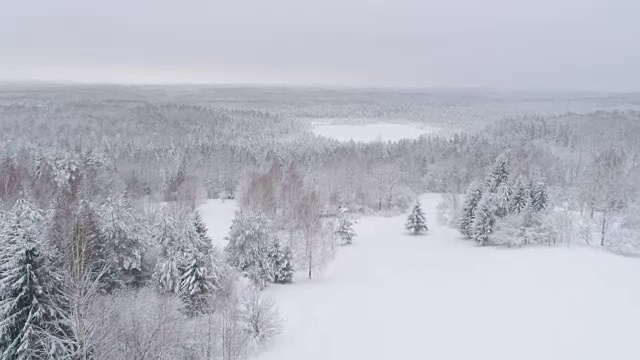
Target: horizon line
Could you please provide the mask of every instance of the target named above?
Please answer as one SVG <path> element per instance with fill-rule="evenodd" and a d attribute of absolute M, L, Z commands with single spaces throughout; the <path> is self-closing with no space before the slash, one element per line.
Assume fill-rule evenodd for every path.
<path fill-rule="evenodd" d="M 479 92 L 493 92 L 502 93 L 506 92 L 523 93 L 563 93 L 636 94 L 640 94 L 640 90 L 612 90 L 578 89 L 551 87 L 512 87 L 457 85 L 426 85 L 422 86 L 406 85 L 324 84 L 311 82 L 307 84 L 302 83 L 274 82 L 219 82 L 209 81 L 205 82 L 175 81 L 150 82 L 140 81 L 123 82 L 115 81 L 94 81 L 60 80 L 18 79 L 0 79 L 0 84 L 19 85 L 45 85 L 70 86 L 79 87 L 86 86 L 145 87 L 178 87 L 182 86 L 189 87 L 250 88 L 266 88 L 324 90 L 345 90 L 404 91 L 456 91 Z"/>

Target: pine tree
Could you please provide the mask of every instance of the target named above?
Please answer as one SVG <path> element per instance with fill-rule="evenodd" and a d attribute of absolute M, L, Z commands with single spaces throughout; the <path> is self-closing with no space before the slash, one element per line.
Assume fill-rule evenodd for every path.
<path fill-rule="evenodd" d="M 352 223 L 347 217 L 343 217 L 340 221 L 339 228 L 335 231 L 342 241 L 343 245 L 347 245 L 352 244 L 354 239 L 357 235 L 352 226 Z"/>
<path fill-rule="evenodd" d="M 478 183 L 474 183 L 468 188 L 464 203 L 458 220 L 457 229 L 464 235 L 468 238 L 472 238 L 473 234 L 473 228 L 472 226 L 475 215 L 474 216 L 478 203 L 482 197 L 482 184 Z"/>
<path fill-rule="evenodd" d="M 207 312 L 209 296 L 213 291 L 215 286 L 211 279 L 211 275 L 206 260 L 199 254 L 191 252 L 185 259 L 185 266 L 181 269 L 180 284 L 180 296 L 185 305 L 185 311 L 187 315 L 192 316 L 203 314 Z"/>
<path fill-rule="evenodd" d="M 512 194 L 512 190 L 507 182 L 502 182 L 498 187 L 492 197 L 495 214 L 498 218 L 503 218 L 507 216 L 510 212 Z"/>
<path fill-rule="evenodd" d="M 269 247 L 274 237 L 268 220 L 264 214 L 260 213 L 254 213 L 250 211 L 238 211 L 232 223 L 229 234 L 227 237 L 228 243 L 225 249 L 228 261 L 230 265 L 239 269 L 246 276 L 256 283 L 259 287 L 264 288 L 267 282 L 273 280 L 273 267 L 268 257 Z"/>
<path fill-rule="evenodd" d="M 476 210 L 474 220 L 472 225 L 473 231 L 473 240 L 477 242 L 480 246 L 487 244 L 489 240 L 489 236 L 493 231 L 496 221 L 495 213 L 496 213 L 491 194 L 485 194 L 480 201 Z"/>
<path fill-rule="evenodd" d="M 424 231 L 428 231 L 427 222 L 419 201 L 414 205 L 411 213 L 408 217 L 405 226 L 406 229 L 414 234 L 418 234 Z"/>
<path fill-rule="evenodd" d="M 141 285 L 143 281 L 143 275 L 146 269 L 143 269 L 143 258 L 146 248 L 145 229 L 143 221 L 136 213 L 125 194 L 114 198 L 108 198 L 99 210 L 101 234 L 104 240 L 101 246 L 106 254 L 104 259 L 110 268 L 109 272 L 110 276 L 104 278 L 108 283 L 108 291 L 112 290 L 121 286 Z"/>
<path fill-rule="evenodd" d="M 59 302 L 53 295 L 62 285 L 61 278 L 47 262 L 47 258 L 41 253 L 42 247 L 40 239 L 44 218 L 30 203 L 20 200 L 4 220 L 4 225 L 0 235 L 0 244 L 2 251 L 0 262 L 0 350 L 2 359 L 33 359 L 51 352 L 49 345 L 54 338 L 59 339 L 65 327 Z M 56 354 L 49 354 L 54 357 L 64 350 L 64 346 L 59 346 Z"/>
<path fill-rule="evenodd" d="M 180 279 L 182 275 L 182 266 L 185 260 L 180 256 L 183 254 L 173 254 L 169 253 L 159 260 L 155 270 L 154 275 L 158 288 L 163 291 L 169 293 L 179 294 L 180 290 Z"/>
<path fill-rule="evenodd" d="M 211 239 L 207 235 L 208 229 L 201 216 L 199 212 L 195 211 L 192 216 L 195 230 L 199 237 L 200 242 L 207 247 L 211 245 Z"/>
<path fill-rule="evenodd" d="M 218 261 L 212 245 L 211 240 L 207 235 L 207 229 L 199 213 L 197 211 L 191 214 L 189 222 L 183 232 L 183 238 L 185 253 L 180 270 L 180 295 L 185 305 L 185 312 L 190 316 L 206 313 L 209 309 L 209 300 L 213 292 L 217 290 L 220 286 L 220 279 L 221 275 L 218 265 Z"/>
<path fill-rule="evenodd" d="M 497 157 L 490 173 L 487 177 L 485 181 L 485 191 L 491 193 L 495 193 L 500 185 L 504 183 L 508 183 L 511 169 L 509 156 L 505 152 Z"/>
<path fill-rule="evenodd" d="M 530 189 L 526 181 L 522 177 L 518 177 L 516 181 L 514 192 L 511 201 L 510 208 L 510 212 L 515 213 L 520 213 L 526 209 L 529 205 L 530 201 Z"/>
<path fill-rule="evenodd" d="M 181 268 L 184 262 L 184 250 L 180 243 L 178 224 L 172 217 L 165 213 L 157 226 L 155 226 L 156 231 L 152 236 L 160 248 L 160 252 L 153 277 L 159 289 L 165 292 L 179 294 L 180 290 L 180 280 L 182 273 Z"/>
<path fill-rule="evenodd" d="M 530 193 L 531 199 L 531 208 L 535 211 L 542 211 L 548 207 L 548 197 L 545 179 L 542 179 L 536 183 L 537 184 L 532 185 Z"/>
<path fill-rule="evenodd" d="M 70 224 L 71 230 L 71 234 L 64 234 L 66 242 L 66 237 L 71 237 L 81 231 L 86 238 L 85 248 L 86 264 L 92 269 L 92 280 L 96 278 L 99 274 L 104 272 L 99 281 L 101 292 L 108 292 L 120 286 L 122 283 L 116 266 L 109 266 L 115 262 L 112 249 L 108 241 L 106 241 L 101 231 L 100 216 L 90 201 L 82 200 L 77 210 L 70 216 L 72 223 Z"/>
<path fill-rule="evenodd" d="M 197 237 L 194 238 L 196 248 L 203 254 L 210 254 L 212 247 L 212 242 L 211 238 L 207 234 L 208 230 L 199 212 L 195 211 L 192 215 L 193 228 Z"/>
<path fill-rule="evenodd" d="M 273 266 L 273 281 L 280 284 L 291 283 L 294 275 L 293 258 L 292 252 L 289 246 L 283 246 L 277 238 L 273 243 L 270 250 L 269 255 L 270 260 Z"/>
<path fill-rule="evenodd" d="M 162 291 L 179 295 L 185 304 L 185 311 L 189 316 L 193 316 L 204 313 L 208 310 L 208 300 L 213 291 L 217 289 L 219 285 L 220 272 L 218 268 L 218 261 L 215 255 L 211 241 L 206 234 L 207 230 L 199 214 L 195 211 L 180 222 L 165 214 L 154 236 L 161 249 L 161 253 L 153 276 L 159 289 Z"/>

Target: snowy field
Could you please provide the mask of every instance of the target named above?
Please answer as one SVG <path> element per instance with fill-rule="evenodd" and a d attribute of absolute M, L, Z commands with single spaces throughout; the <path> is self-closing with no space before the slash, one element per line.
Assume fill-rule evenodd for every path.
<path fill-rule="evenodd" d="M 434 133 L 437 129 L 415 124 L 370 123 L 354 124 L 346 124 L 326 122 L 313 124 L 313 133 L 340 141 L 348 141 L 352 140 L 365 142 L 386 141 L 396 141 L 402 139 L 416 139 L 424 134 Z"/>
<path fill-rule="evenodd" d="M 432 229 L 428 235 L 415 237 L 403 233 L 404 217 L 387 218 L 365 217 L 356 227 L 359 237 L 354 245 L 339 249 L 336 259 L 318 279 L 306 281 L 301 274 L 294 285 L 272 286 L 266 292 L 274 298 L 281 314 L 286 320 L 282 334 L 254 358 L 258 360 L 405 359 L 639 359 L 640 355 L 636 332 L 640 319 L 640 261 L 593 249 L 577 248 L 527 248 L 523 249 L 481 248 L 460 239 L 455 230 L 434 223 L 436 206 L 440 201 L 440 195 L 425 195 L 422 200 Z"/>
<path fill-rule="evenodd" d="M 208 235 L 212 240 L 213 244 L 221 249 L 226 245 L 224 238 L 228 235 L 231 224 L 235 215 L 236 205 L 235 200 L 224 200 L 210 199 L 200 206 L 199 209 L 201 215 L 208 229 Z"/>

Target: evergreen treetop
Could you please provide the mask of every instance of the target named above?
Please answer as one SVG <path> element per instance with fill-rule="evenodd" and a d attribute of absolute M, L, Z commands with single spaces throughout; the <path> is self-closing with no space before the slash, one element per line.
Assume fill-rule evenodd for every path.
<path fill-rule="evenodd" d="M 44 355 L 51 340 L 50 336 L 58 335 L 66 328 L 58 301 L 61 301 L 52 295 L 63 286 L 61 278 L 54 268 L 48 263 L 46 255 L 42 253 L 41 231 L 44 220 L 41 212 L 25 200 L 20 200 L 5 218 L 0 235 L 0 303 L 0 350 L 2 359 L 34 359 Z M 64 346 L 60 346 L 58 350 L 64 352 Z M 61 355 L 56 353 L 49 356 Z"/>
<path fill-rule="evenodd" d="M 293 280 L 294 273 L 293 258 L 292 252 L 289 246 L 282 245 L 279 240 L 275 239 L 268 254 L 273 266 L 273 281 L 280 284 L 291 283 Z"/>
<path fill-rule="evenodd" d="M 545 210 L 548 206 L 548 197 L 545 179 L 542 179 L 537 182 L 531 186 L 530 197 L 530 202 L 531 208 L 535 211 L 540 211 Z"/>
<path fill-rule="evenodd" d="M 239 269 L 248 277 L 258 284 L 261 288 L 265 286 L 267 281 L 273 281 L 273 269 L 268 258 L 269 247 L 272 243 L 275 236 L 271 228 L 270 223 L 266 216 L 262 213 L 257 213 L 250 211 L 237 211 L 231 226 L 229 234 L 226 238 L 228 243 L 225 249 L 228 256 L 227 258 L 230 265 Z"/>
<path fill-rule="evenodd" d="M 518 177 L 515 184 L 513 191 L 513 195 L 511 201 L 510 208 L 510 212 L 515 213 L 520 213 L 528 207 L 530 202 L 530 188 L 528 184 L 522 177 Z"/>
<path fill-rule="evenodd" d="M 499 186 L 504 183 L 508 183 L 511 170 L 509 154 L 503 153 L 498 156 L 495 161 L 492 169 L 485 181 L 486 189 L 487 192 L 492 193 L 496 192 Z"/>
<path fill-rule="evenodd" d="M 339 226 L 335 233 L 340 237 L 344 245 L 352 244 L 354 239 L 357 235 L 354 229 L 353 230 L 353 225 L 351 221 L 347 217 L 343 217 L 340 221 Z"/>
<path fill-rule="evenodd" d="M 472 226 L 474 218 L 474 214 L 480 200 L 482 197 L 483 184 L 479 183 L 472 183 L 469 187 L 465 196 L 464 204 L 463 204 L 457 226 L 457 229 L 464 235 L 468 238 L 471 238 L 473 235 L 473 230 Z"/>
<path fill-rule="evenodd" d="M 418 201 L 414 206 L 411 212 L 406 221 L 405 226 L 406 229 L 414 234 L 420 234 L 420 233 L 428 230 L 426 218 L 423 211 L 421 207 L 421 203 Z"/>
<path fill-rule="evenodd" d="M 491 233 L 492 233 L 496 222 L 496 211 L 491 194 L 484 194 L 478 205 L 472 226 L 473 230 L 473 238 L 480 246 L 487 244 Z"/>

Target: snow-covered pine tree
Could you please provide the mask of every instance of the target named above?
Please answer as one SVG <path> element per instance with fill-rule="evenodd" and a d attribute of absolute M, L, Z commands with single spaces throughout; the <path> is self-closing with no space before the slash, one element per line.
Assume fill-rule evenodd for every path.
<path fill-rule="evenodd" d="M 41 253 L 42 246 L 40 238 L 44 220 L 42 215 L 34 206 L 23 200 L 19 200 L 9 214 L 5 217 L 3 227 L 0 233 L 0 245 L 1 249 L 0 260 L 0 359 L 28 360 L 39 358 L 62 356 L 66 351 L 62 337 L 65 326 L 61 312 L 60 300 L 52 296 L 54 289 L 62 287 L 61 277 L 52 266 L 48 266 L 45 255 Z M 55 353 L 51 354 L 51 342 L 55 342 L 60 346 L 54 347 Z"/>
<path fill-rule="evenodd" d="M 126 194 L 108 198 L 99 209 L 101 233 L 104 239 L 101 245 L 108 253 L 107 265 L 111 267 L 109 272 L 115 275 L 104 279 L 110 282 L 107 290 L 112 290 L 120 286 L 126 286 L 141 285 L 144 280 L 143 275 L 146 269 L 143 269 L 143 257 L 147 245 L 145 225 L 141 218 L 137 215 Z"/>
<path fill-rule="evenodd" d="M 492 197 L 492 201 L 494 206 L 495 211 L 495 215 L 499 218 L 504 218 L 509 214 L 511 205 L 512 191 L 508 182 L 502 182 L 498 187 Z"/>
<path fill-rule="evenodd" d="M 249 211 L 237 211 L 231 226 L 229 234 L 227 237 L 228 243 L 225 249 L 228 261 L 230 265 L 239 269 L 259 287 L 264 288 L 268 282 L 273 280 L 273 267 L 268 257 L 269 247 L 271 242 L 274 237 L 267 217 L 262 213 L 256 213 Z"/>
<path fill-rule="evenodd" d="M 211 278 L 209 271 L 209 264 L 207 264 L 206 258 L 196 252 L 190 252 L 186 257 L 184 261 L 186 265 L 181 269 L 180 286 L 180 296 L 185 305 L 184 311 L 189 316 L 194 316 L 206 313 L 209 309 L 208 304 L 209 297 L 215 286 Z"/>
<path fill-rule="evenodd" d="M 198 211 L 194 211 L 191 216 L 191 220 L 194 232 L 197 236 L 192 239 L 195 246 L 201 254 L 206 255 L 210 254 L 213 247 L 211 238 L 207 234 L 208 230 L 206 225 L 199 212 Z"/>
<path fill-rule="evenodd" d="M 510 164 L 510 159 L 508 154 L 504 153 L 497 157 L 490 173 L 486 178 L 485 183 L 485 192 L 495 193 L 500 185 L 500 184 L 504 183 L 508 183 L 511 169 Z"/>
<path fill-rule="evenodd" d="M 336 233 L 342 241 L 343 245 L 347 245 L 352 244 L 354 239 L 357 235 L 354 229 L 353 230 L 353 225 L 351 221 L 345 216 L 340 221 L 338 229 L 337 228 Z"/>
<path fill-rule="evenodd" d="M 542 211 L 548 207 L 548 197 L 546 185 L 546 180 L 543 178 L 536 183 L 532 185 L 530 193 L 531 197 L 531 208 L 535 211 Z"/>
<path fill-rule="evenodd" d="M 273 265 L 273 281 L 280 284 L 291 283 L 293 280 L 294 273 L 293 258 L 292 252 L 289 246 L 283 246 L 278 239 L 275 239 L 271 247 L 269 254 L 269 258 Z"/>
<path fill-rule="evenodd" d="M 423 211 L 421 208 L 421 204 L 418 200 L 414 206 L 411 212 L 406 221 L 405 226 L 406 229 L 414 234 L 418 234 L 424 231 L 428 231 L 427 221 Z"/>
<path fill-rule="evenodd" d="M 177 294 L 179 294 L 180 290 L 181 267 L 184 261 L 184 251 L 180 244 L 178 224 L 175 219 L 165 212 L 163 214 L 159 224 L 155 227 L 156 231 L 152 236 L 160 248 L 160 252 L 156 266 L 153 275 L 154 280 L 161 291 Z"/>
<path fill-rule="evenodd" d="M 473 228 L 472 226 L 475 214 L 476 209 L 479 202 L 482 197 L 482 193 L 483 185 L 480 183 L 474 183 L 469 186 L 466 194 L 464 204 L 461 210 L 458 221 L 457 228 L 460 232 L 468 238 L 472 238 L 473 234 Z"/>
<path fill-rule="evenodd" d="M 208 229 L 201 215 L 198 211 L 194 211 L 193 215 L 192 215 L 194 227 L 197 234 L 198 234 L 200 243 L 207 248 L 211 248 L 211 240 L 207 235 Z"/>
<path fill-rule="evenodd" d="M 515 213 L 520 213 L 526 209 L 529 205 L 531 195 L 530 194 L 530 189 L 528 184 L 522 177 L 518 177 L 516 181 L 511 200 L 510 208 L 510 212 Z"/>
<path fill-rule="evenodd" d="M 185 305 L 185 312 L 191 316 L 206 313 L 208 310 L 209 299 L 212 293 L 220 287 L 220 271 L 218 267 L 218 260 L 210 239 L 207 235 L 207 228 L 197 210 L 191 214 L 181 235 L 182 247 L 184 254 L 181 268 L 179 270 L 181 274 L 180 281 L 180 295 Z"/>
<path fill-rule="evenodd" d="M 160 290 L 179 295 L 185 304 L 185 312 L 191 316 L 204 313 L 207 309 L 208 299 L 212 292 L 218 288 L 220 272 L 218 268 L 218 260 L 212 246 L 211 241 L 206 234 L 207 230 L 199 214 L 195 212 L 185 217 L 179 222 L 165 212 L 154 236 L 160 246 L 161 251 L 155 271 L 153 276 Z"/>
<path fill-rule="evenodd" d="M 493 231 L 496 220 L 495 212 L 496 213 L 495 207 L 492 200 L 493 195 L 489 193 L 485 193 L 479 203 L 475 213 L 475 217 L 472 225 L 473 231 L 473 240 L 477 242 L 481 247 L 489 242 L 489 236 Z"/>

